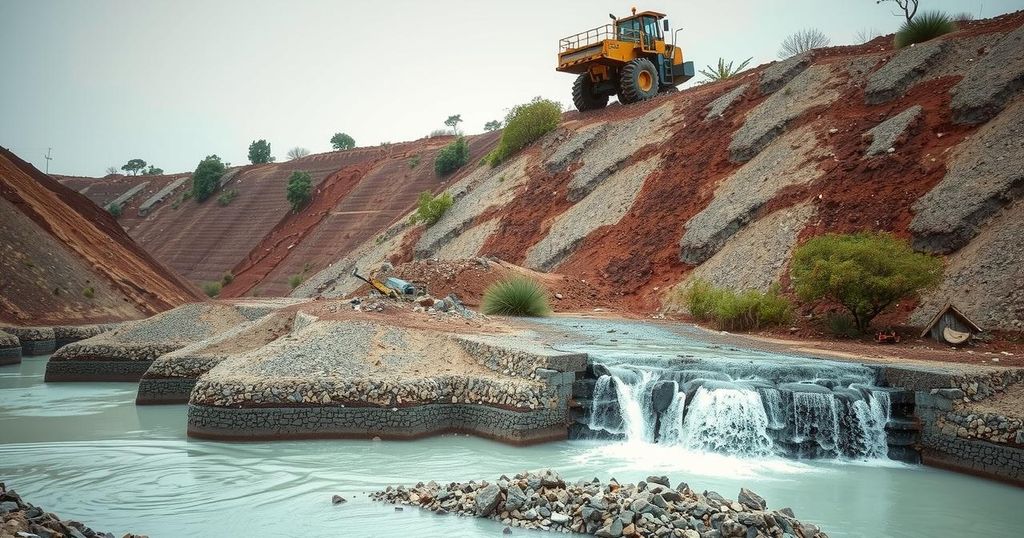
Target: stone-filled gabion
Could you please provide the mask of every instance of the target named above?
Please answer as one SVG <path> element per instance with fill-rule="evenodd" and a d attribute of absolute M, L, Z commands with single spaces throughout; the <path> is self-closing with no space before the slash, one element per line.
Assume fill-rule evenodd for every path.
<path fill-rule="evenodd" d="M 21 345 L 18 337 L 0 330 L 0 365 L 7 365 L 20 363 L 22 354 Z"/>
<path fill-rule="evenodd" d="M 55 349 L 55 339 L 53 327 L 24 327 L 6 326 L 1 329 L 7 333 L 16 336 L 20 342 L 21 346 L 21 354 L 25 356 L 35 356 L 53 353 Z"/>
<path fill-rule="evenodd" d="M 668 536 L 680 538 L 781 537 L 827 538 L 826 534 L 813 524 L 798 521 L 790 509 L 767 511 L 765 499 L 743 488 L 734 502 L 711 490 L 696 494 L 685 482 L 672 488 L 666 476 L 653 476 L 636 484 L 619 484 L 614 478 L 604 485 L 596 479 L 568 484 L 558 473 L 548 470 L 522 473 L 510 478 L 504 475 L 493 482 L 482 480 L 441 485 L 433 481 L 412 486 L 389 487 L 370 495 L 373 499 L 384 502 L 417 506 L 441 514 L 453 513 L 497 520 L 508 526 L 562 532 L 575 532 L 613 538 L 624 536 Z"/>

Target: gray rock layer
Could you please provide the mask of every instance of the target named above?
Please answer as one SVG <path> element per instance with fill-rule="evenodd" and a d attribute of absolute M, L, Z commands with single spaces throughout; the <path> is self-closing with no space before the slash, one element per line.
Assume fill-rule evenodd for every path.
<path fill-rule="evenodd" d="M 900 113 L 887 119 L 867 132 L 864 137 L 871 142 L 865 154 L 871 156 L 882 154 L 895 147 L 900 140 L 905 138 L 906 131 L 919 120 L 923 109 L 920 105 L 915 105 Z"/>
<path fill-rule="evenodd" d="M 942 181 L 913 205 L 915 216 L 910 225 L 914 247 L 919 250 L 945 254 L 960 249 L 977 234 L 981 225 L 1004 206 L 1024 194 L 1024 170 L 1018 157 L 1024 154 L 1024 100 L 1018 100 L 999 115 L 958 146 L 955 154 L 947 161 L 948 172 Z"/>
<path fill-rule="evenodd" d="M 878 104 L 900 98 L 911 86 L 915 82 L 925 75 L 929 68 L 937 63 L 948 48 L 948 43 L 942 40 L 935 40 L 924 43 L 913 45 L 902 49 L 869 77 L 865 93 L 865 101 L 869 104 Z"/>
<path fill-rule="evenodd" d="M 970 71 L 952 90 L 951 107 L 954 121 L 961 123 L 978 123 L 986 121 L 997 115 L 1011 98 L 1019 93 L 1024 86 L 1024 25 L 1007 35 L 995 45 L 991 52 L 981 58 Z"/>

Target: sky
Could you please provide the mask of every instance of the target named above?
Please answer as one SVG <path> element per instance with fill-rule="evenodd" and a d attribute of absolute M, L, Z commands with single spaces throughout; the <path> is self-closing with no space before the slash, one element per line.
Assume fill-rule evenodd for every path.
<path fill-rule="evenodd" d="M 608 23 L 608 14 L 627 15 L 631 6 L 667 13 L 686 57 L 701 68 L 722 58 L 738 62 L 752 56 L 752 66 L 775 60 L 780 42 L 789 34 L 808 27 L 821 29 L 835 45 L 857 43 L 858 32 L 893 33 L 902 21 L 889 5 L 876 5 L 875 0 L 775 0 L 653 1 L 642 4 L 605 0 L 425 1 L 356 2 L 335 0 L 0 0 L 0 144 L 44 170 L 48 148 L 52 148 L 51 173 L 98 177 L 136 157 L 170 172 L 191 171 L 203 157 L 214 153 L 234 164 L 245 163 L 249 142 L 266 138 L 280 161 L 289 148 L 300 146 L 315 152 L 330 151 L 329 137 L 340 131 L 352 135 L 359 146 L 418 139 L 441 127 L 448 115 L 461 114 L 465 133 L 480 133 L 485 122 L 503 118 L 508 108 L 539 95 L 571 106 L 572 75 L 554 71 L 559 38 Z M 922 8 L 971 13 L 980 19 L 1024 8 L 1024 0 L 922 0 Z"/>

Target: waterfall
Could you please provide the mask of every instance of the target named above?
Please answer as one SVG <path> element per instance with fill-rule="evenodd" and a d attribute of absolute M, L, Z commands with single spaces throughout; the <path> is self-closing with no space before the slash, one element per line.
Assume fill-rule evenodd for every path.
<path fill-rule="evenodd" d="M 731 389 L 721 388 L 709 390 L 704 387 L 698 387 L 686 415 L 680 444 L 689 449 L 710 451 L 753 456 L 764 456 L 772 453 L 773 440 L 767 433 L 769 421 L 760 397 L 757 391 L 746 389 Z"/>
<path fill-rule="evenodd" d="M 684 416 L 686 400 L 685 393 L 677 393 L 674 399 L 661 418 L 658 441 L 662 444 L 673 445 L 680 444 L 683 436 L 684 428 Z"/>
<path fill-rule="evenodd" d="M 839 415 L 838 402 L 833 394 L 811 393 L 793 393 L 793 422 L 794 430 L 793 441 L 797 443 L 811 441 L 817 444 L 820 449 L 833 455 L 838 455 L 839 449 Z"/>
<path fill-rule="evenodd" d="M 886 426 L 890 418 L 891 403 L 889 392 L 870 386 L 871 378 L 850 375 L 840 371 L 824 377 L 809 375 L 799 382 L 792 382 L 798 373 L 778 368 L 776 377 L 767 379 L 744 371 L 741 379 L 735 379 L 722 372 L 675 370 L 627 365 L 606 366 L 608 373 L 597 378 L 586 424 L 589 428 L 623 436 L 628 442 L 671 445 L 697 451 L 708 451 L 751 457 L 774 455 L 863 459 L 886 458 L 888 450 Z M 762 371 L 774 372 L 758 364 Z"/>

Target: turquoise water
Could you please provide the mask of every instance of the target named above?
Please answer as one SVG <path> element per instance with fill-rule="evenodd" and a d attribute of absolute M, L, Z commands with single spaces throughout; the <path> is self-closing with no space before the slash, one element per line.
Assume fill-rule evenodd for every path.
<path fill-rule="evenodd" d="M 667 474 L 674 484 L 682 479 L 698 490 L 712 489 L 732 498 L 745 486 L 767 498 L 770 508 L 792 507 L 799 518 L 821 524 L 832 537 L 898 537 L 1019 536 L 1015 517 L 1024 503 L 1024 490 L 934 469 L 885 462 L 849 463 L 733 458 L 666 447 L 597 442 L 562 442 L 521 449 L 467 436 L 445 436 L 410 442 L 338 441 L 218 443 L 185 438 L 185 406 L 135 407 L 135 383 L 42 383 L 46 358 L 26 358 L 21 365 L 0 367 L 0 479 L 45 509 L 119 535 L 130 530 L 156 537 L 263 536 L 499 536 L 502 526 L 494 521 L 435 515 L 408 507 L 398 514 L 392 506 L 370 502 L 363 494 L 390 484 L 494 478 L 501 474 L 544 467 L 554 468 L 570 479 L 600 477 L 634 482 L 651 474 Z M 334 507 L 329 500 L 336 493 L 351 501 Z M 513 535 L 546 536 L 517 529 Z"/>

